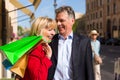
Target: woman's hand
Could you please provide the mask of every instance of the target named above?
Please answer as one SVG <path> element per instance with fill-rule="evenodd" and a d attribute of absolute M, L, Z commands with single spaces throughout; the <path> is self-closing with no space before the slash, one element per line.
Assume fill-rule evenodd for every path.
<path fill-rule="evenodd" d="M 50 59 L 52 55 L 52 50 L 50 46 L 49 47 L 48 43 L 43 43 L 42 46 L 43 44 L 43 49 L 45 52 L 47 57 Z"/>
<path fill-rule="evenodd" d="M 21 80 L 21 77 L 20 76 L 16 74 L 15 79 L 16 80 Z"/>

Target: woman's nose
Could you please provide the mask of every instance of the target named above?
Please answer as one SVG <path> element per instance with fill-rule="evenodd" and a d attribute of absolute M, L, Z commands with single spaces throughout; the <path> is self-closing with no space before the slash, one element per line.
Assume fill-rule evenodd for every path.
<path fill-rule="evenodd" d="M 52 35 L 55 35 L 55 30 L 52 30 Z"/>

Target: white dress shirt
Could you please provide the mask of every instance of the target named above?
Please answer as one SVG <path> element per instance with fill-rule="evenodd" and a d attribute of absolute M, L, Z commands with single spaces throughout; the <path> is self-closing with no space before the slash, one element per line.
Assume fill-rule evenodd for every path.
<path fill-rule="evenodd" d="M 54 79 L 52 80 L 72 80 L 72 71 L 71 60 L 71 56 L 72 44 L 73 36 L 73 32 L 66 38 L 68 39 L 64 39 L 63 36 L 59 35 L 58 51 L 58 59 L 57 66 L 55 72 Z"/>

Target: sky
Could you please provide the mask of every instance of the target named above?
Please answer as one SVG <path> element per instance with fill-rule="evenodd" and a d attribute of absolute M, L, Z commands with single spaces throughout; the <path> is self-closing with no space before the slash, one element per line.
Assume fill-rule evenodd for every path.
<path fill-rule="evenodd" d="M 53 19 L 55 18 L 55 16 L 54 9 L 55 11 L 53 4 L 54 4 L 54 0 L 41 0 L 41 2 L 37 9 L 38 10 L 34 10 L 34 7 L 33 6 L 27 7 L 33 12 L 34 12 L 36 18 L 42 16 L 47 16 Z M 57 7 L 55 8 L 57 8 L 64 5 L 71 6 L 74 10 L 76 12 L 84 14 L 86 10 L 85 1 L 87 0 L 56 0 L 57 2 Z M 19 10 L 18 11 L 18 25 L 19 25 L 23 27 L 30 27 L 31 26 L 29 16 L 26 15 Z M 19 2 L 20 2 L 26 6 L 30 4 L 32 4 L 27 0 L 19 0 Z"/>

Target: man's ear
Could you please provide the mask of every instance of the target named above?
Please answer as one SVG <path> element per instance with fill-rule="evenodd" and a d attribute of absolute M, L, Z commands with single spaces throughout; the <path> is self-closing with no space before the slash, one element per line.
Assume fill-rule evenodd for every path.
<path fill-rule="evenodd" d="M 72 19 L 72 23 L 74 24 L 75 23 L 75 19 Z"/>

